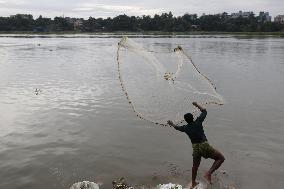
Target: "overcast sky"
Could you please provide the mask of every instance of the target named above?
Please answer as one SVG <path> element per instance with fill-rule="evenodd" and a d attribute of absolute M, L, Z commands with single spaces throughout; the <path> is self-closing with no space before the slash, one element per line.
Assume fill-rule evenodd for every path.
<path fill-rule="evenodd" d="M 103 18 L 116 16 L 120 14 L 135 15 L 153 15 L 171 11 L 176 16 L 182 15 L 185 13 L 196 13 L 200 16 L 202 13 L 211 14 L 226 12 L 230 13 L 240 11 L 238 10 L 249 11 L 253 11 L 257 14 L 261 11 L 268 11 L 274 17 L 280 14 L 284 15 L 284 0 L 0 0 L 0 16 L 7 16 L 19 13 L 31 14 L 35 17 L 42 15 L 45 17 L 63 16 L 88 18 L 89 16 L 96 17 L 103 17 Z"/>

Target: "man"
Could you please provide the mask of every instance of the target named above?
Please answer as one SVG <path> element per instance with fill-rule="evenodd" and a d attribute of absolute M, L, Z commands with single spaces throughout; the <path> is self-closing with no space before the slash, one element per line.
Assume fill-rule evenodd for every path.
<path fill-rule="evenodd" d="M 191 103 L 198 108 L 201 112 L 200 116 L 194 121 L 193 116 L 192 114 L 188 113 L 184 115 L 184 119 L 189 124 L 182 126 L 178 126 L 173 124 L 173 122 L 169 120 L 168 123 L 169 125 L 174 127 L 175 129 L 186 133 L 190 139 L 192 144 L 193 149 L 193 153 L 192 180 L 192 184 L 191 188 L 193 188 L 199 184 L 196 180 L 197 172 L 201 161 L 201 157 L 214 159 L 215 161 L 210 169 L 204 174 L 204 178 L 211 184 L 212 184 L 211 177 L 212 173 L 219 168 L 224 161 L 225 159 L 223 155 L 217 150 L 210 146 L 208 142 L 205 134 L 203 128 L 202 123 L 206 117 L 207 113 L 206 109 L 202 107 L 195 102 Z"/>

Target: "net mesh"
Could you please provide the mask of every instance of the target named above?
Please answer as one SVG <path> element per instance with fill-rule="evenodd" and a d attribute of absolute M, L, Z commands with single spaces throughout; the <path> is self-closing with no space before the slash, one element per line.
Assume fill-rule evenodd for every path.
<path fill-rule="evenodd" d="M 192 61 L 191 57 L 186 54 L 180 46 L 179 46 L 169 53 L 155 53 L 148 50 L 141 45 L 126 37 L 123 37 L 118 44 L 117 57 L 119 80 L 123 91 L 128 101 L 130 106 L 136 115 L 140 118 L 151 122 L 158 125 L 167 126 L 167 120 L 171 120 L 176 124 L 181 124 L 183 121 L 183 115 L 186 113 L 194 113 L 197 109 L 191 104 L 194 101 L 204 106 L 213 105 L 222 105 L 224 102 L 223 97 L 217 93 L 216 89 L 212 82 L 204 75 L 200 72 Z"/>

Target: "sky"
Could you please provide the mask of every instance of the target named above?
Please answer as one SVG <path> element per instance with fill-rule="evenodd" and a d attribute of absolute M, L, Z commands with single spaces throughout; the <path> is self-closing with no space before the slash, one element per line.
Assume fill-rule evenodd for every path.
<path fill-rule="evenodd" d="M 253 11 L 257 16 L 260 11 L 269 12 L 272 17 L 274 17 L 280 14 L 284 16 L 284 0 L 208 0 L 0 0 L 0 16 L 10 16 L 18 13 L 23 14 L 32 14 L 35 18 L 41 15 L 45 17 L 50 17 L 61 16 L 83 18 L 87 18 L 91 16 L 96 18 L 100 17 L 104 18 L 109 17 L 113 17 L 121 14 L 125 14 L 131 16 L 152 15 L 172 11 L 174 16 L 179 16 L 186 13 L 202 15 L 203 13 L 208 14 L 215 14 L 225 12 L 229 13 L 241 11 Z"/>

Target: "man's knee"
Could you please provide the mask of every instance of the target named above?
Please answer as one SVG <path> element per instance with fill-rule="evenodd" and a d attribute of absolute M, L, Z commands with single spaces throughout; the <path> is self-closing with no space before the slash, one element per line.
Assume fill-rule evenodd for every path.
<path fill-rule="evenodd" d="M 222 153 L 216 150 L 215 151 L 213 158 L 214 159 L 222 162 L 222 164 L 225 160 L 225 158 Z"/>
<path fill-rule="evenodd" d="M 219 160 L 223 163 L 225 161 L 225 157 L 222 155 Z"/>

